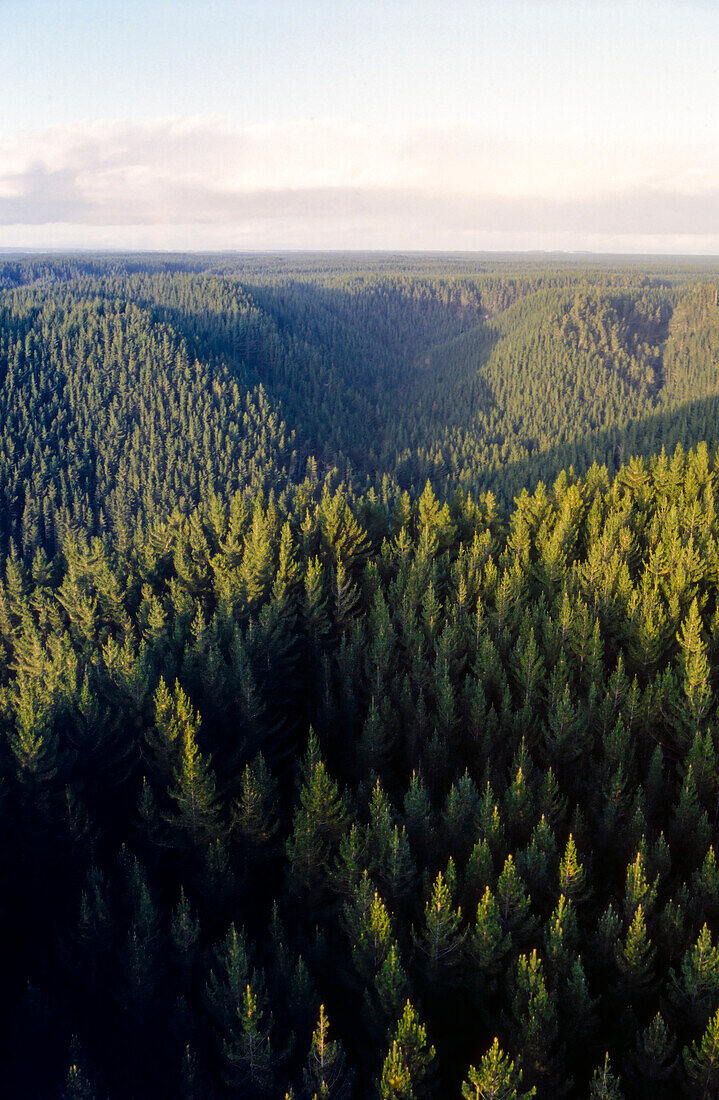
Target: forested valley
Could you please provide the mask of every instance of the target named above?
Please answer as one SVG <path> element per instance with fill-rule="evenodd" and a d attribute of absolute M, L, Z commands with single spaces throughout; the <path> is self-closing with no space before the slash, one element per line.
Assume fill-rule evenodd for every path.
<path fill-rule="evenodd" d="M 719 1098 L 719 267 L 698 261 L 359 254 L 159 255 L 0 256 L 0 925 L 4 954 L 0 1000 L 3 1097 L 75 1100 L 274 1098 L 300 1100 Z"/>

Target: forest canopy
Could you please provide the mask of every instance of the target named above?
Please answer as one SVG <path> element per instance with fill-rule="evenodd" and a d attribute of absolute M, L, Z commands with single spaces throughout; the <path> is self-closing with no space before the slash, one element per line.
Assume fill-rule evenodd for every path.
<path fill-rule="evenodd" d="M 0 918 L 5 947 L 2 1052 L 6 1096 L 358 1099 L 719 1096 L 719 784 L 717 706 L 719 695 L 719 271 L 709 264 L 387 256 L 225 256 L 23 257 L 0 261 Z"/>

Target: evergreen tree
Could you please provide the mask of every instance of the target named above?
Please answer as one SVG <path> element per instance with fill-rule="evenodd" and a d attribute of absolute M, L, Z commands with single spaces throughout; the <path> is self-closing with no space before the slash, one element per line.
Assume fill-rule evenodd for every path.
<path fill-rule="evenodd" d="M 392 1100 L 396 1097 L 405 1100 L 418 1099 L 431 1094 L 431 1085 L 436 1055 L 435 1047 L 428 1045 L 426 1030 L 413 1006 L 408 1000 L 394 1031 L 389 1051 L 384 1061 L 378 1089 L 381 1100 Z"/>
<path fill-rule="evenodd" d="M 329 1021 L 321 1004 L 318 1023 L 313 1034 L 306 1067 L 303 1072 L 304 1086 L 308 1096 L 316 1097 L 320 1100 L 339 1100 L 350 1095 L 351 1087 L 345 1068 L 345 1056 L 341 1043 L 329 1038 Z"/>
<path fill-rule="evenodd" d="M 185 837 L 192 846 L 207 845 L 218 837 L 220 811 L 214 774 L 209 761 L 205 760 L 198 747 L 193 729 L 189 726 L 184 734 L 179 763 L 174 776 L 175 782 L 168 792 L 176 807 L 175 812 L 167 817 L 173 830 Z"/>
<path fill-rule="evenodd" d="M 310 730 L 307 750 L 302 766 L 302 775 L 298 806 L 294 814 L 292 835 L 287 842 L 287 855 L 290 863 L 289 872 L 290 889 L 314 904 L 320 899 L 326 882 L 330 859 L 337 847 L 346 822 L 346 813 L 336 784 L 328 774 L 320 755 L 319 745 L 314 732 Z"/>
<path fill-rule="evenodd" d="M 537 1094 L 534 1088 L 520 1092 L 522 1080 L 522 1070 L 516 1070 L 513 1062 L 504 1054 L 496 1038 L 489 1050 L 482 1058 L 478 1068 L 470 1066 L 467 1079 L 462 1085 L 462 1097 L 466 1100 L 521 1100 L 527 1100 Z"/>
<path fill-rule="evenodd" d="M 620 1088 L 620 1083 L 611 1070 L 611 1065 L 608 1052 L 602 1065 L 595 1070 L 591 1083 L 589 1095 L 590 1100 L 623 1100 L 624 1095 Z"/>
<path fill-rule="evenodd" d="M 708 1100 L 716 1095 L 719 1084 L 719 1010 L 710 1020 L 700 1041 L 695 1042 L 683 1050 L 683 1060 L 693 1095 Z"/>
<path fill-rule="evenodd" d="M 234 1088 L 242 1088 L 248 1096 L 272 1095 L 275 1059 L 271 1043 L 272 1017 L 263 1011 L 257 994 L 249 982 L 245 988 L 231 1031 L 230 1038 L 223 1042 L 223 1051 L 227 1066 L 227 1078 Z"/>
<path fill-rule="evenodd" d="M 425 905 L 423 926 L 418 933 L 412 934 L 416 946 L 423 956 L 428 980 L 431 984 L 446 979 L 459 961 L 464 934 L 461 928 L 462 915 L 460 909 L 453 906 L 453 891 L 450 884 L 455 876 L 451 860 L 446 874 L 439 872 L 434 881 L 430 898 Z"/>

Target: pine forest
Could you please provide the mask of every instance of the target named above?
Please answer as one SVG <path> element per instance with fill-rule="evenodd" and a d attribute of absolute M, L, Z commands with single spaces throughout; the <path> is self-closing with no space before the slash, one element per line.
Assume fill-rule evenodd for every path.
<path fill-rule="evenodd" d="M 712 261 L 426 254 L 97 254 L 0 256 L 0 875 L 2 1096 L 20 1100 L 526 1100 L 719 1098 L 719 268 Z"/>

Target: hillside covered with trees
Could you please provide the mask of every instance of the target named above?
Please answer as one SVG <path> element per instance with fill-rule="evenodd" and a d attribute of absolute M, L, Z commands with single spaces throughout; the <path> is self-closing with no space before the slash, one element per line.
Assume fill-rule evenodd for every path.
<path fill-rule="evenodd" d="M 3 1094 L 12 1097 L 350 1100 L 719 1097 L 719 458 L 719 269 L 683 263 L 300 255 L 289 257 L 40 257 L 0 260 L 0 901 Z"/>

